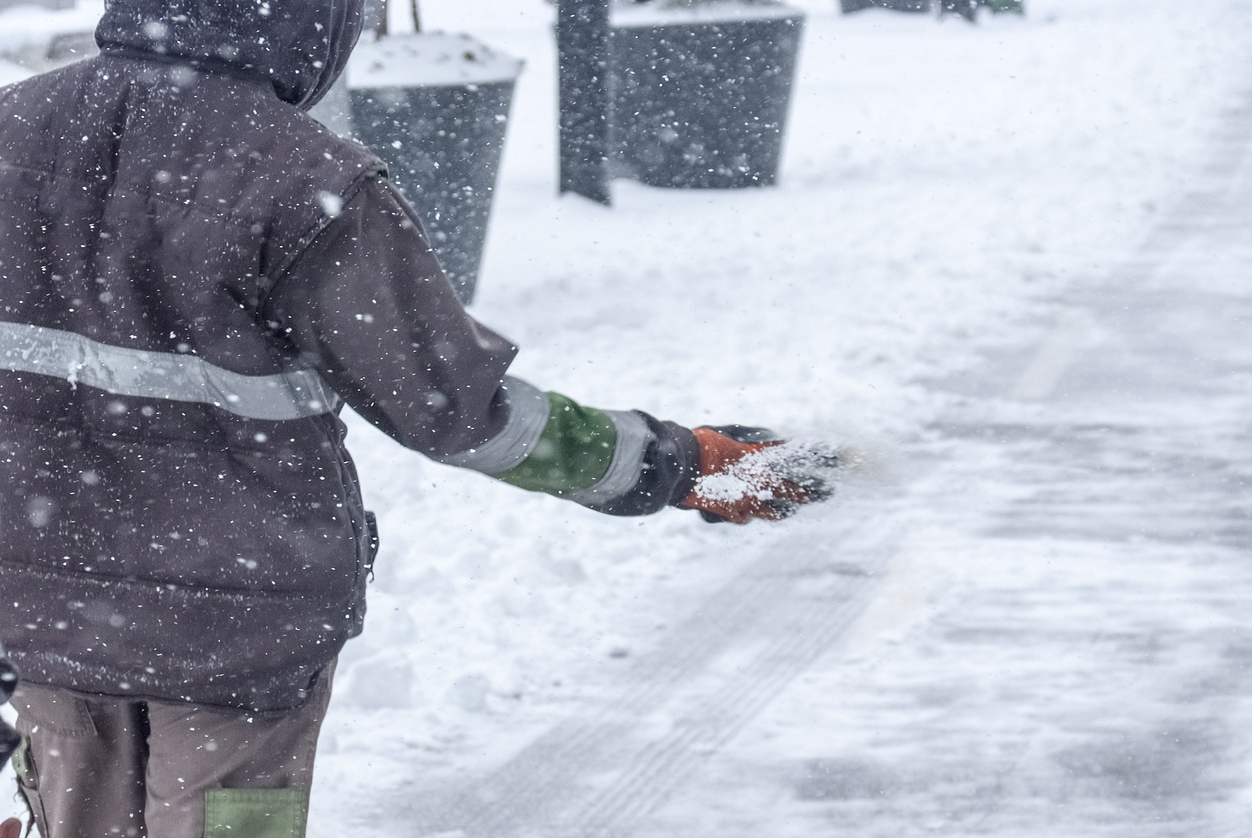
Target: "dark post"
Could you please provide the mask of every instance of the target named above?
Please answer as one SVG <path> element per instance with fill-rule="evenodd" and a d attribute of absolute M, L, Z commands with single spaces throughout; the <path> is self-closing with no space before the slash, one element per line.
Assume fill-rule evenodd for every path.
<path fill-rule="evenodd" d="M 610 203 L 609 142 L 609 99 L 608 82 L 610 55 L 609 0 L 558 0 L 557 35 L 559 70 L 560 140 L 560 193 L 570 191 L 606 205 Z"/>

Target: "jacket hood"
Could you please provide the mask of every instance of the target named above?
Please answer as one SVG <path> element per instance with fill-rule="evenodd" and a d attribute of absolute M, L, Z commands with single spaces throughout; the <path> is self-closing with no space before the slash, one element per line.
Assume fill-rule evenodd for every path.
<path fill-rule="evenodd" d="M 361 32 L 364 0 L 106 0 L 106 10 L 95 32 L 101 51 L 151 57 L 156 60 L 186 61 L 208 70 L 240 71 L 269 80 L 281 100 L 307 109 L 321 99 L 343 70 Z"/>

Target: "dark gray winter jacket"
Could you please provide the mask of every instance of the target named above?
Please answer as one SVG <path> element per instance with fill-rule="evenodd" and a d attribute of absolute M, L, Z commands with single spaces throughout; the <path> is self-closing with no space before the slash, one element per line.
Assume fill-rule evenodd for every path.
<path fill-rule="evenodd" d="M 429 456 L 621 515 L 651 512 L 683 496 L 693 480 L 699 452 L 689 431 L 642 414 L 594 411 L 504 375 L 517 349 L 465 313 L 431 253 L 412 211 L 389 187 L 380 162 L 364 148 L 332 135 L 303 113 L 337 76 L 360 29 L 358 0 L 111 0 L 97 33 L 101 57 L 0 90 L 0 640 L 28 681 L 98 694 L 141 696 L 268 710 L 294 706 L 347 638 L 361 631 L 365 586 L 376 538 L 364 509 L 337 413 L 343 399 L 402 444 Z"/>

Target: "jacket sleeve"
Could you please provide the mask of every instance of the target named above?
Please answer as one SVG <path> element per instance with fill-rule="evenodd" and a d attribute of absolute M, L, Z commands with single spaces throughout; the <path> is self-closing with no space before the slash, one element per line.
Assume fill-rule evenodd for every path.
<path fill-rule="evenodd" d="M 479 471 L 521 488 L 560 496 L 612 515 L 648 514 L 683 498 L 695 482 L 700 451 L 691 431 L 638 412 L 603 411 L 583 406 L 560 394 L 545 392 L 506 374 L 518 348 L 468 315 L 442 271 L 411 208 L 384 179 L 370 179 L 351 197 L 267 296 L 262 312 L 277 338 L 308 361 L 355 411 L 400 443 L 441 462 Z"/>

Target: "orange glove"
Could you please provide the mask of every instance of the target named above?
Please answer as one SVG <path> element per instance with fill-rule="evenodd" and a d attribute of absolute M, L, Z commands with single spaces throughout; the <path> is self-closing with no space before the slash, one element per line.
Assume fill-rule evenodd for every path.
<path fill-rule="evenodd" d="M 828 499 L 832 493 L 822 473 L 837 466 L 837 456 L 832 453 L 780 449 L 784 442 L 767 429 L 733 426 L 703 427 L 692 429 L 700 446 L 700 471 L 694 489 L 676 505 L 680 508 L 699 510 L 706 521 L 745 524 L 754 519 L 777 521 L 794 514 L 799 506 Z"/>

